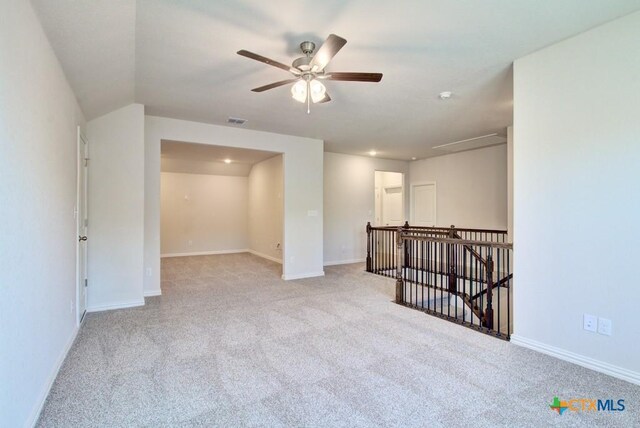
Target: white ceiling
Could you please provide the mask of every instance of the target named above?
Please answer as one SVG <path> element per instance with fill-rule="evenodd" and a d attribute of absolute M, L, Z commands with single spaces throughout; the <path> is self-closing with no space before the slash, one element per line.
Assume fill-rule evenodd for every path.
<path fill-rule="evenodd" d="M 161 172 L 168 172 L 219 175 L 248 176 L 251 169 L 254 164 L 278 155 L 279 153 L 264 151 L 203 144 L 198 144 L 166 140 L 162 140 L 161 145 Z M 225 163 L 226 159 L 232 160 L 230 164 Z"/>
<path fill-rule="evenodd" d="M 430 147 L 497 132 L 503 134 L 512 121 L 512 62 L 517 58 L 640 8 L 640 0 L 564 0 L 544 1 L 522 0 L 455 0 L 387 1 L 365 0 L 283 1 L 248 0 L 235 2 L 203 0 L 32 0 L 88 120 L 134 101 L 145 104 L 147 114 L 226 125 L 228 115 L 248 119 L 245 128 L 323 139 L 327 151 L 364 154 L 375 148 L 381 157 L 400 159 L 421 158 L 441 154 Z M 308 116 L 303 105 L 291 99 L 288 85 L 258 94 L 249 89 L 290 77 L 286 72 L 236 55 L 243 48 L 288 64 L 299 55 L 298 44 L 308 39 L 319 45 L 332 32 L 349 40 L 326 70 L 384 72 L 382 83 L 326 82 L 333 102 L 314 106 Z M 438 100 L 439 91 L 453 91 L 453 97 L 447 101 Z"/>

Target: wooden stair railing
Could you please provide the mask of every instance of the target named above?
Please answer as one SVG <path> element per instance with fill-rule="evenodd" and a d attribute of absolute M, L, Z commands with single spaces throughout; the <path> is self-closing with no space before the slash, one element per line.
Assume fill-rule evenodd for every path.
<path fill-rule="evenodd" d="M 446 228 L 414 227 L 405 222 L 401 227 L 374 227 L 367 223 L 367 271 L 396 278 L 396 302 L 466 325 L 473 328 L 508 340 L 511 331 L 510 322 L 510 292 L 513 275 L 510 271 L 509 259 L 513 246 L 506 242 L 506 231 L 482 229 L 457 229 L 453 226 Z M 376 243 L 377 238 L 394 244 L 380 247 Z M 494 293 L 497 288 L 507 289 L 506 296 Z M 446 297 L 444 306 L 448 309 L 443 313 L 443 305 L 437 301 Z M 428 289 L 434 290 L 432 301 L 429 293 Z M 500 308 L 507 313 L 501 317 Z M 478 236 L 484 240 L 471 239 Z M 499 279 L 493 279 L 497 272 Z M 420 298 L 417 292 L 423 290 Z M 501 322 L 508 324 L 505 329 Z"/>

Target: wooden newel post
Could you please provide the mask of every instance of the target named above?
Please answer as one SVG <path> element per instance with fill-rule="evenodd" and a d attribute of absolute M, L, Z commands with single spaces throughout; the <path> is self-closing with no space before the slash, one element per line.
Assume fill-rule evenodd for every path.
<path fill-rule="evenodd" d="M 448 276 L 449 288 L 449 292 L 456 294 L 457 292 L 457 278 L 456 255 L 456 244 L 447 244 L 448 255 L 449 263 Z M 449 238 L 454 239 L 456 234 L 454 225 L 451 225 L 449 232 Z"/>
<path fill-rule="evenodd" d="M 367 238 L 367 246 L 366 267 L 366 271 L 368 272 L 372 272 L 372 268 L 371 249 L 371 226 L 370 222 L 367 222 L 366 228 Z"/>
<path fill-rule="evenodd" d="M 493 263 L 492 256 L 493 255 L 489 254 L 486 259 L 487 285 L 487 304 L 484 316 L 484 320 L 485 326 L 489 329 L 493 329 L 493 310 L 492 305 L 493 283 L 493 270 L 494 268 Z"/>
<path fill-rule="evenodd" d="M 403 228 L 399 226 L 397 230 L 396 243 L 396 283 L 396 303 L 404 303 L 404 289 L 402 273 L 402 260 L 403 254 L 402 250 L 403 246 Z"/>

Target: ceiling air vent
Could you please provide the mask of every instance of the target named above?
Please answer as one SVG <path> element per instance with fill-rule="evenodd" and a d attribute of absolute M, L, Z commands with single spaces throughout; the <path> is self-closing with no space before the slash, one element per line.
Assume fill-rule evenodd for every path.
<path fill-rule="evenodd" d="M 433 149 L 441 150 L 449 152 L 457 152 L 476 149 L 484 147 L 488 147 L 506 143 L 507 138 L 496 133 L 493 134 L 477 137 L 445 144 L 433 147 Z"/>
<path fill-rule="evenodd" d="M 243 125 L 248 121 L 245 119 L 231 117 L 228 118 L 228 123 L 236 125 Z"/>

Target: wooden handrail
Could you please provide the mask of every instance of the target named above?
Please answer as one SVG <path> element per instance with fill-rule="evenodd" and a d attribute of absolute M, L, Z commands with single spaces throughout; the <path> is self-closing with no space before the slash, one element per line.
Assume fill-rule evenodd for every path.
<path fill-rule="evenodd" d="M 455 230 L 459 231 L 468 232 L 474 232 L 493 233 L 508 234 L 507 230 L 494 229 L 474 228 L 458 228 L 452 226 Z M 406 221 L 403 227 L 406 229 L 434 229 L 451 230 L 447 227 L 427 226 L 413 226 L 408 224 Z"/>
<path fill-rule="evenodd" d="M 437 227 L 415 226 L 401 226 L 406 230 L 412 230 L 421 231 L 423 230 L 433 232 L 439 232 L 443 231 L 449 234 L 450 228 L 444 227 Z M 456 231 L 465 232 L 489 233 L 502 234 L 507 234 L 506 230 L 483 229 L 465 228 L 455 228 Z M 392 230 L 396 231 L 398 228 L 398 226 L 371 226 L 371 230 Z"/>
<path fill-rule="evenodd" d="M 442 243 L 465 245 L 469 245 L 486 247 L 512 249 L 513 245 L 512 243 L 490 242 L 486 241 L 468 240 L 449 238 L 426 237 L 422 236 L 413 234 L 409 232 L 402 232 L 402 239 L 408 239 L 422 241 L 428 241 Z"/>
<path fill-rule="evenodd" d="M 473 248 L 468 245 L 464 245 L 464 249 L 470 253 L 475 258 L 486 267 L 486 260 L 476 251 Z M 462 239 L 462 237 L 456 232 L 454 232 L 454 238 L 458 239 Z"/>
<path fill-rule="evenodd" d="M 493 288 L 499 287 L 513 278 L 513 274 L 509 274 L 503 278 L 499 281 L 493 284 Z M 481 291 L 470 297 L 471 300 L 475 300 L 481 296 L 487 293 L 488 288 L 485 288 L 485 289 Z"/>

